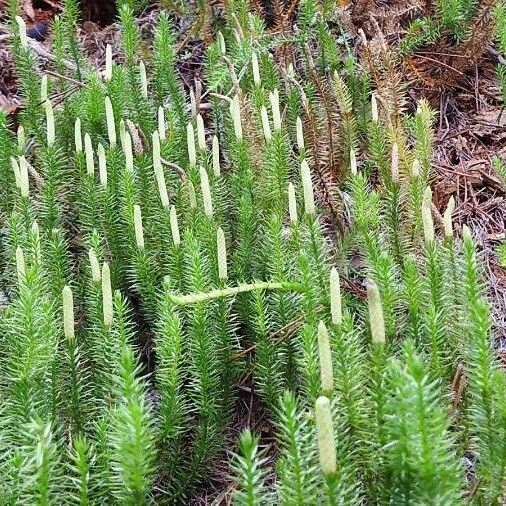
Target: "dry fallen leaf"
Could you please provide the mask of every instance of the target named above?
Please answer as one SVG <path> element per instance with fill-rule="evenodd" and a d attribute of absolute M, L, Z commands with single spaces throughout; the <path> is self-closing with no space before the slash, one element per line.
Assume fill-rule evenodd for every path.
<path fill-rule="evenodd" d="M 475 124 L 473 127 L 473 133 L 481 137 L 492 136 L 496 140 L 501 140 L 506 138 L 506 113 L 503 113 L 502 108 L 494 107 L 484 110 L 475 116 Z"/>
<path fill-rule="evenodd" d="M 6 97 L 2 94 L 0 92 L 0 109 L 1 109 L 8 115 L 13 114 L 19 109 L 20 105 L 15 101 Z"/>

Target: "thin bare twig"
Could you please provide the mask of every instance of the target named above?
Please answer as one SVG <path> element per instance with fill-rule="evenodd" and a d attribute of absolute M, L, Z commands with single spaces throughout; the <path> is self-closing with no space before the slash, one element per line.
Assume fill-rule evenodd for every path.
<path fill-rule="evenodd" d="M 176 171 L 181 177 L 184 181 L 187 181 L 188 179 L 187 175 L 184 170 L 178 165 L 162 158 L 161 159 L 162 164 L 163 164 L 176 170 Z"/>
<path fill-rule="evenodd" d="M 230 74 L 233 85 L 233 87 L 236 93 L 240 93 L 240 87 L 239 80 L 235 71 L 235 69 L 232 62 L 231 61 L 227 56 L 222 57 L 226 64 L 229 69 Z"/>
<path fill-rule="evenodd" d="M 47 74 L 57 78 L 65 80 L 76 85 L 77 86 L 82 87 L 86 84 L 82 82 L 64 75 L 62 75 L 54 71 L 50 70 L 43 71 Z"/>

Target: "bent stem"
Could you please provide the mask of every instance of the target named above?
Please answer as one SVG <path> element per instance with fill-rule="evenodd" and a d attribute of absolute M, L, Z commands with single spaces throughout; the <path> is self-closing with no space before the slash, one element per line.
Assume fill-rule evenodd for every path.
<path fill-rule="evenodd" d="M 169 297 L 172 302 L 177 305 L 188 305 L 213 300 L 219 298 L 233 296 L 241 293 L 250 292 L 256 290 L 279 290 L 301 292 L 305 292 L 305 288 L 301 283 L 283 282 L 256 282 L 258 283 L 242 284 L 234 287 L 212 290 L 208 292 L 203 292 L 179 296 L 174 294 L 169 294 Z"/>

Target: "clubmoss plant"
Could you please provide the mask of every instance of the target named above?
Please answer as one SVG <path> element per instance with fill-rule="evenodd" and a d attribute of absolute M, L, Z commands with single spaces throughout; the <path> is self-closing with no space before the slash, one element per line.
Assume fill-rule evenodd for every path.
<path fill-rule="evenodd" d="M 133 13 L 144 3 L 123 1 L 119 7 L 120 43 L 106 48 L 105 69 L 95 69 L 81 50 L 76 36 L 77 2 L 66 0 L 54 34 L 55 71 L 42 76 L 23 21 L 11 18 L 13 55 L 23 104 L 17 132 L 0 112 L 0 237 L 0 503 L 5 504 L 189 504 L 210 480 L 238 442 L 224 494 L 235 504 L 462 504 L 466 499 L 484 505 L 501 501 L 506 463 L 506 384 L 492 345 L 493 324 L 482 285 L 479 255 L 469 231 L 453 227 L 454 200 L 447 202 L 442 230 L 434 224 L 431 181 L 434 112 L 424 100 L 412 115 L 405 112 L 402 90 L 387 91 L 397 73 L 367 77 L 348 48 L 329 35 L 328 7 L 309 0 L 300 3 L 298 32 L 269 31 L 245 0 L 228 1 L 221 11 L 216 39 L 205 50 L 204 85 L 188 90 L 175 65 L 180 56 L 170 16 L 159 14 L 147 50 Z M 439 3 L 440 17 L 457 38 L 475 7 L 453 2 L 462 20 L 450 27 L 446 2 Z M 205 27 L 212 17 L 201 1 Z M 503 163 L 495 161 L 499 177 L 504 177 Z M 280 64 L 289 50 L 291 65 Z M 16 0 L 8 10 L 19 14 Z M 239 417 L 243 435 L 236 438 Z"/>

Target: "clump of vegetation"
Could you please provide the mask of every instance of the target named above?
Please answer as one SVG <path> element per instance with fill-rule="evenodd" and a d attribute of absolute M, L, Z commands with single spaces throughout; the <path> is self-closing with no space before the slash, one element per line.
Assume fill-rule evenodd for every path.
<path fill-rule="evenodd" d="M 228 430 L 237 405 L 239 383 L 249 382 L 279 441 L 277 455 L 268 454 L 250 428 L 243 432 L 229 463 L 235 504 L 355 504 L 360 503 L 493 504 L 502 498 L 506 460 L 506 381 L 490 343 L 491 323 L 471 231 L 464 229 L 459 240 L 452 224 L 453 199 L 439 221 L 434 222 L 430 184 L 434 113 L 424 100 L 412 116 L 403 111 L 402 90 L 393 78 L 378 97 L 351 53 L 328 37 L 315 2 L 302 2 L 299 33 L 289 41 L 301 67 L 279 68 L 271 52 L 279 42 L 241 0 L 228 3 L 223 29 L 206 51 L 206 93 L 193 89 L 188 97 L 175 68 L 175 41 L 170 19 L 163 13 L 158 18 L 149 59 L 140 60 L 140 33 L 129 6 L 120 8 L 123 64 L 114 63 L 109 47 L 104 70 L 93 69 L 86 61 L 75 38 L 75 2 L 67 0 L 69 11 L 54 24 L 55 76 L 40 76 L 20 18 L 13 47 L 24 106 L 17 135 L 12 134 L 5 116 L 0 116 L 0 163 L 2 230 L 1 280 L 8 302 L 0 314 L 0 496 L 2 504 L 186 504 L 209 475 L 215 458 L 226 454 Z"/>
<path fill-rule="evenodd" d="M 495 11 L 496 29 L 496 43 L 500 56 L 500 60 L 497 66 L 497 72 L 503 105 L 506 102 L 506 64 L 504 60 L 506 53 L 506 6 L 503 2 L 499 2 L 496 7 Z"/>
<path fill-rule="evenodd" d="M 412 51 L 426 44 L 431 43 L 441 38 L 445 39 L 443 43 L 450 45 L 456 43 L 470 51 L 484 50 L 483 44 L 488 42 L 493 32 L 493 25 L 494 9 L 500 11 L 503 7 L 502 2 L 497 0 L 488 0 L 478 3 L 469 2 L 465 0 L 440 0 L 429 7 L 425 7 L 422 17 L 412 22 L 401 46 L 401 51 L 405 53 Z M 480 28 L 482 33 L 477 33 Z"/>
<path fill-rule="evenodd" d="M 413 7 L 419 13 L 410 23 L 399 44 L 399 54 L 403 59 L 409 70 L 431 88 L 449 89 L 462 83 L 465 74 L 469 72 L 495 40 L 498 53 L 497 73 L 501 90 L 501 97 L 504 102 L 505 76 L 504 60 L 505 42 L 505 6 L 503 0 L 486 0 L 479 2 L 470 2 L 466 0 L 440 0 L 431 4 L 415 3 Z M 400 12 L 406 12 L 403 8 Z"/>

